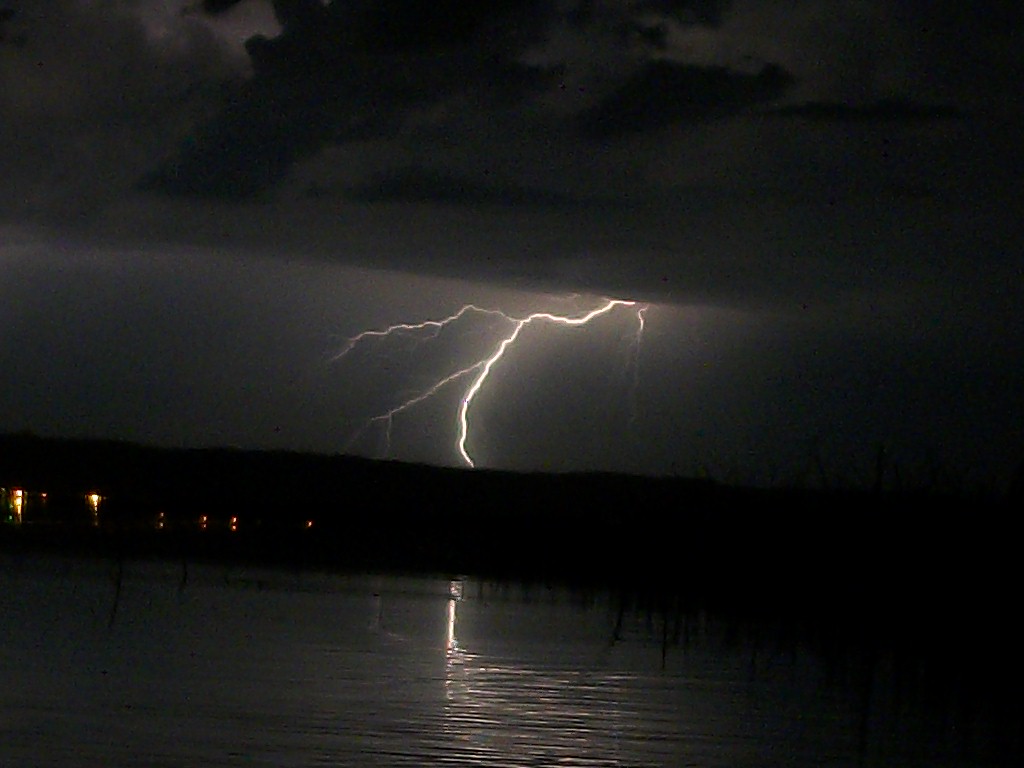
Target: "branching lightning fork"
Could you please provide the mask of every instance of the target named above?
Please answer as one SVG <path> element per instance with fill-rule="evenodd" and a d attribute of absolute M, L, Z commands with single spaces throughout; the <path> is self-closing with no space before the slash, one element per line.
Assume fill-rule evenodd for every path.
<path fill-rule="evenodd" d="M 376 337 L 381 338 L 405 332 L 412 333 L 426 330 L 432 332 L 431 336 L 435 336 L 446 326 L 455 322 L 470 312 L 499 316 L 508 320 L 512 319 L 506 314 L 498 310 L 484 308 L 471 304 L 466 304 L 454 314 L 440 320 L 428 320 L 417 323 L 402 323 L 391 325 L 384 329 L 364 331 L 348 339 L 340 352 L 332 358 L 336 362 L 344 357 L 356 346 L 362 341 Z"/>
<path fill-rule="evenodd" d="M 399 323 L 380 330 L 366 330 L 348 339 L 344 347 L 335 357 L 335 361 L 342 359 L 361 342 L 374 338 L 385 338 L 395 334 L 429 332 L 432 338 L 447 326 L 458 321 L 470 312 L 497 316 L 511 324 L 511 331 L 501 339 L 491 354 L 440 379 L 426 389 L 387 411 L 374 417 L 350 439 L 349 446 L 373 423 L 384 422 L 386 445 L 390 451 L 391 427 L 395 416 L 432 397 L 449 384 L 474 372 L 479 371 L 461 399 L 457 414 L 457 430 L 456 451 L 467 466 L 474 467 L 475 463 L 467 448 L 469 433 L 469 412 L 474 399 L 484 385 L 494 367 L 510 347 L 514 345 L 525 327 L 538 321 L 569 326 L 582 326 L 618 307 L 635 307 L 638 326 L 634 339 L 631 363 L 634 368 L 634 386 L 635 390 L 639 349 L 645 325 L 644 315 L 649 305 L 639 305 L 634 301 L 607 299 L 601 306 L 578 316 L 553 314 L 548 312 L 536 312 L 519 318 L 498 310 L 483 308 L 473 304 L 465 305 L 455 313 L 439 320 L 428 320 L 416 323 Z"/>

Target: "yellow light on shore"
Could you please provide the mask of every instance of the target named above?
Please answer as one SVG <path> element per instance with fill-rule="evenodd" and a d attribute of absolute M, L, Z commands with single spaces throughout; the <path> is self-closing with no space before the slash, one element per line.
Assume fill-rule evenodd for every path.
<path fill-rule="evenodd" d="M 25 499 L 25 492 L 21 489 L 12 489 L 11 494 L 13 505 L 13 510 L 14 522 L 19 525 L 22 522 Z"/>
<path fill-rule="evenodd" d="M 85 499 L 90 509 L 92 516 L 92 524 L 95 528 L 99 526 L 99 509 L 102 498 L 100 494 L 94 492 L 86 495 Z"/>

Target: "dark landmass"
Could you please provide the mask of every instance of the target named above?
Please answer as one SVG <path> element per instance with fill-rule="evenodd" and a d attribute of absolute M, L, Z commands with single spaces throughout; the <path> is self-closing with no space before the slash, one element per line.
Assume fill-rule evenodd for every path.
<path fill-rule="evenodd" d="M 303 567 L 446 573 L 617 586 L 639 584 L 678 593 L 701 603 L 770 611 L 847 609 L 852 603 L 912 611 L 918 606 L 1000 599 L 1015 577 L 1015 529 L 1010 500 L 913 490 L 765 489 L 726 486 L 712 481 L 589 473 L 555 475 L 450 469 L 350 457 L 227 449 L 165 449 L 111 441 L 59 440 L 20 434 L 0 436 L 0 488 L 25 490 L 27 500 L 20 526 L 13 524 L 9 499 L 2 539 L 6 545 L 48 545 L 84 551 L 246 561 Z M 85 497 L 99 494 L 98 511 Z"/>

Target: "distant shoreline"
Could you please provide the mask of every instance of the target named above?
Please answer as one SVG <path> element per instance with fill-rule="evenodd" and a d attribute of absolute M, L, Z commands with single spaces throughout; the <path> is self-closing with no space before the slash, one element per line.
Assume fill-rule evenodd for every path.
<path fill-rule="evenodd" d="M 107 557 L 154 557 L 318 568 L 460 574 L 653 591 L 728 610 L 822 615 L 854 605 L 903 620 L 903 614 L 946 610 L 952 602 L 1000 601 L 1012 578 L 1013 517 L 1009 503 L 924 492 L 738 488 L 701 480 L 593 474 L 538 475 L 446 469 L 346 457 L 225 449 L 175 450 L 104 441 L 58 440 L 22 435 L 0 436 L 0 480 L 7 524 L 0 524 L 0 547 L 10 550 L 46 549 Z M 16 522 L 13 513 L 12 488 L 24 494 Z"/>

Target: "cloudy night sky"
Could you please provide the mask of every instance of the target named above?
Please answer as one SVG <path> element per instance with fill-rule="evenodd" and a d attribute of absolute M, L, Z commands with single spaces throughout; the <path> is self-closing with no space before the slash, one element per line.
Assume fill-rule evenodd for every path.
<path fill-rule="evenodd" d="M 480 366 L 390 419 L 379 418 L 458 370 L 480 363 L 533 311 L 578 318 L 612 298 L 631 301 L 574 328 L 539 319 L 524 326 L 471 400 L 466 447 L 479 467 L 559 471 L 601 469 L 766 483 L 871 482 L 879 445 L 907 478 L 1000 485 L 1024 458 L 1024 270 L 1020 183 L 1024 179 L 1022 5 L 1008 0 L 606 0 L 466 3 L 350 0 L 0 0 L 0 431 L 126 439 L 168 446 L 231 446 L 341 452 L 458 466 L 458 409 Z M 451 316 L 468 302 L 508 316 L 471 311 L 443 327 L 348 342 L 360 331 Z"/>

